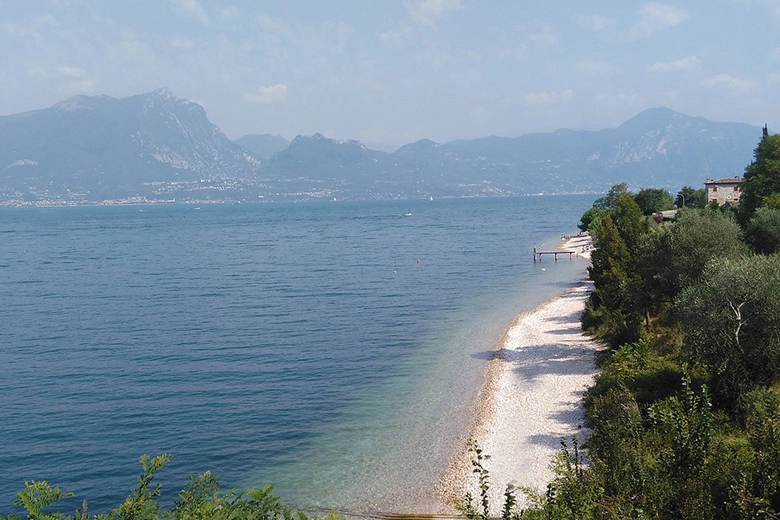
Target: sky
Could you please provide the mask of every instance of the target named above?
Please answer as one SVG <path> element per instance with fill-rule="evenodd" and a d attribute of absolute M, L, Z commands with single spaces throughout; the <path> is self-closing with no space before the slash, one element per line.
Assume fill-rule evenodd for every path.
<path fill-rule="evenodd" d="M 496 135 L 509 137 L 564 128 L 596 130 L 615 127 L 645 109 L 660 106 L 716 121 L 743 122 L 780 131 L 780 0 L 731 0 L 640 2 L 625 0 L 135 0 L 0 0 L 0 116 L 44 108 L 78 94 L 126 97 L 168 86 L 176 96 L 202 104 L 210 118 L 231 140 L 249 134 L 275 134 L 288 138 L 319 133 L 331 138 L 400 145 L 426 138 L 439 142 Z"/>

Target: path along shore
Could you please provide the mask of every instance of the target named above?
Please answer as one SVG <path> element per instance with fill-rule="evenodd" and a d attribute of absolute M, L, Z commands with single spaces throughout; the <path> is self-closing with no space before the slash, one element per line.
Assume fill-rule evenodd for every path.
<path fill-rule="evenodd" d="M 487 362 L 484 383 L 476 400 L 469 437 L 476 440 L 488 458 L 482 464 L 489 471 L 491 487 L 489 494 L 492 513 L 499 514 L 507 484 L 533 488 L 543 492 L 554 476 L 551 465 L 563 439 L 569 440 L 578 433 L 584 433 L 582 399 L 585 389 L 592 384 L 596 371 L 594 360 L 597 345 L 581 333 L 580 317 L 591 289 L 590 282 L 583 281 L 532 311 L 518 316 L 507 331 L 492 359 Z M 454 458 L 439 490 L 442 503 L 447 504 L 469 492 L 475 497 L 480 497 L 477 477 L 472 471 L 471 456 L 464 447 Z M 590 236 L 574 236 L 561 243 L 561 250 L 575 250 L 578 256 L 590 259 Z M 441 513 L 453 513 L 452 508 L 445 505 Z M 518 492 L 519 504 L 524 504 L 524 495 Z"/>

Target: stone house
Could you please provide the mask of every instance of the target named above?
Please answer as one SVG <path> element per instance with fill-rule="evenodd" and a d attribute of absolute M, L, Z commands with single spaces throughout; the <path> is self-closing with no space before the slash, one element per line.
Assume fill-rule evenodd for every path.
<path fill-rule="evenodd" d="M 706 203 L 717 202 L 718 206 L 728 204 L 732 206 L 738 205 L 740 197 L 740 186 L 745 179 L 736 175 L 735 177 L 715 179 L 707 179 L 705 183 L 705 192 Z"/>

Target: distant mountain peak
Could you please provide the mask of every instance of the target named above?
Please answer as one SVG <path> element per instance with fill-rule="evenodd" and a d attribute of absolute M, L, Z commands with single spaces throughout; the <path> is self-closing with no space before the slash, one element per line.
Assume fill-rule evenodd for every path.
<path fill-rule="evenodd" d="M 94 102 L 107 101 L 116 99 L 107 95 L 86 96 L 88 95 L 77 95 L 55 104 L 53 108 L 58 110 L 65 111 L 87 110 L 93 108 Z"/>
<path fill-rule="evenodd" d="M 331 140 L 326 137 L 320 133 L 316 133 L 308 135 L 302 134 L 297 135 L 290 143 L 296 143 L 310 141 L 322 141 Z"/>
<path fill-rule="evenodd" d="M 397 149 L 394 153 L 394 155 L 405 156 L 418 154 L 433 150 L 439 147 L 439 144 L 429 139 L 425 138 L 403 146 Z"/>
<path fill-rule="evenodd" d="M 70 111 L 83 110 L 90 109 L 87 105 L 83 103 L 83 98 L 86 96 L 76 96 L 60 102 L 54 105 L 53 108 L 63 111 Z"/>
<path fill-rule="evenodd" d="M 167 86 L 163 86 L 151 92 L 150 95 L 156 97 L 166 99 L 178 99 L 173 93 Z"/>
<path fill-rule="evenodd" d="M 296 135 L 290 143 L 290 146 L 297 145 L 308 140 L 310 140 L 320 134 L 315 134 L 315 136 L 309 136 L 301 134 L 298 135 Z"/>
<path fill-rule="evenodd" d="M 188 100 L 177 98 L 170 89 L 166 87 L 162 87 L 146 94 L 140 96 L 146 106 L 170 106 L 187 104 L 191 103 Z"/>
<path fill-rule="evenodd" d="M 293 145 L 298 145 L 302 143 L 308 143 L 316 142 L 321 144 L 354 146 L 366 149 L 365 145 L 361 142 L 356 140 L 340 140 L 328 138 L 320 133 L 316 133 L 312 135 L 297 135 L 290 144 Z"/>
<path fill-rule="evenodd" d="M 640 112 L 636 117 L 641 117 L 644 115 L 669 116 L 682 115 L 685 115 L 681 113 L 664 106 L 658 106 L 646 109 Z"/>
<path fill-rule="evenodd" d="M 244 149 L 232 142 L 211 123 L 200 105 L 176 98 L 167 87 L 149 93 L 118 99 L 107 96 L 76 96 L 46 109 L 28 112 L 12 117 L 0 118 L 0 172 L 17 172 L 15 177 L 0 177 L 0 198 L 27 192 L 29 197 L 80 197 L 93 200 L 122 195 L 152 194 L 159 183 L 216 182 L 224 179 L 246 178 L 256 175 L 258 161 Z M 168 192 L 163 191 L 155 195 L 162 199 Z"/>
<path fill-rule="evenodd" d="M 665 127 L 673 123 L 686 122 L 690 122 L 699 119 L 673 110 L 666 107 L 653 107 L 655 108 L 646 109 L 617 127 L 618 131 L 631 131 L 638 128 L 652 127 L 660 129 Z"/>
<path fill-rule="evenodd" d="M 593 131 L 560 129 L 552 133 L 536 133 L 512 138 L 495 136 L 441 143 L 424 138 L 396 149 L 392 154 L 369 149 L 359 140 L 333 140 L 320 133 L 298 136 L 290 143 L 278 136 L 246 136 L 233 144 L 208 118 L 202 105 L 175 96 L 167 87 L 120 99 L 104 96 L 75 96 L 49 108 L 0 117 L 0 202 L 26 203 L 73 202 L 146 197 L 150 200 L 302 200 L 316 198 L 366 198 L 500 196 L 540 193 L 602 192 L 618 181 L 634 187 L 654 186 L 675 189 L 684 184 L 697 185 L 707 178 L 725 177 L 747 165 L 762 129 L 743 124 L 716 123 L 661 107 L 645 110 L 615 129 Z"/>

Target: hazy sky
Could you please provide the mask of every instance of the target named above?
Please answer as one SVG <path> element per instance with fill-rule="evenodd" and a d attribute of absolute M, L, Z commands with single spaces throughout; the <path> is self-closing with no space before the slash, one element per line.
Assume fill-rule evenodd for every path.
<path fill-rule="evenodd" d="M 273 133 L 287 137 L 318 132 L 333 138 L 402 144 L 426 137 L 439 142 L 492 135 L 513 136 L 562 128 L 612 128 L 646 108 L 661 106 L 714 120 L 746 122 L 780 132 L 780 0 L 732 0 L 641 2 L 622 0 L 211 0 L 0 0 L 0 114 L 5 115 L 46 107 L 77 94 L 125 97 L 168 86 L 176 95 L 202 104 L 213 121 L 232 139 L 251 133 Z"/>

